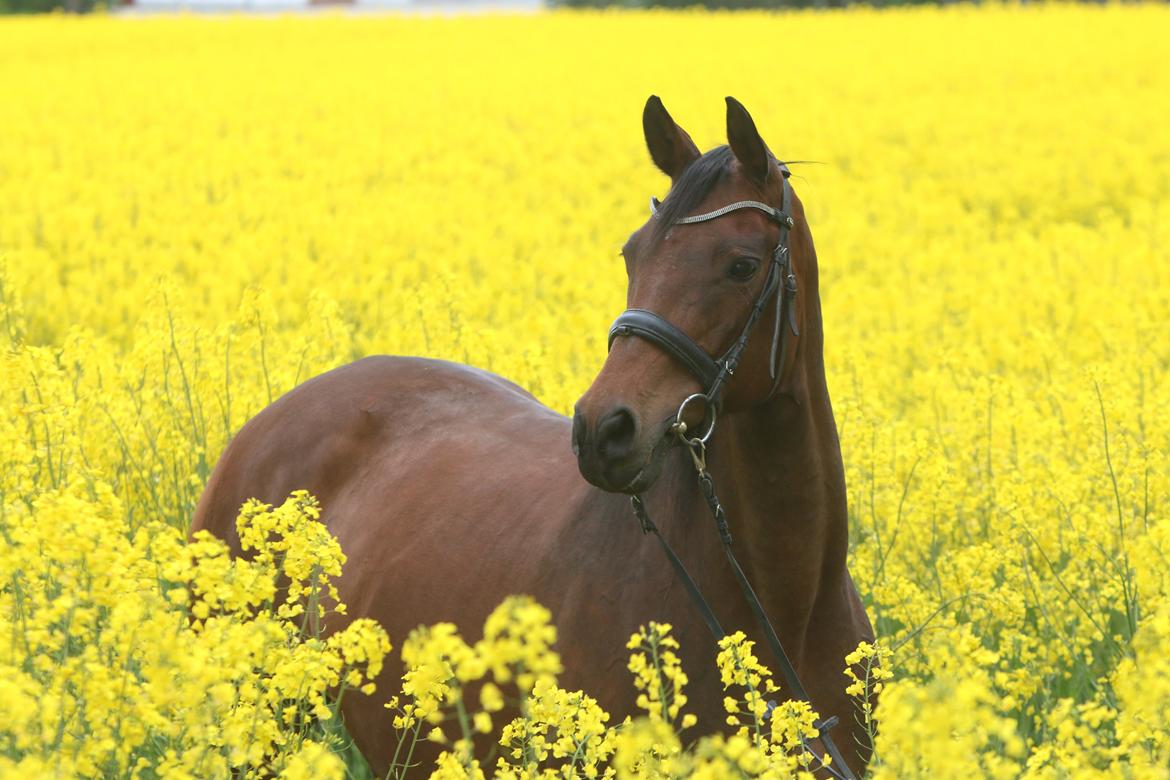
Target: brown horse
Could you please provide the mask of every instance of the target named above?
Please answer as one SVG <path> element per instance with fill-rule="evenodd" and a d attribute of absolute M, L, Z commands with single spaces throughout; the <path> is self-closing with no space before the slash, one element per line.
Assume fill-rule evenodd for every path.
<path fill-rule="evenodd" d="M 280 398 L 245 425 L 223 454 L 197 508 L 192 530 L 208 529 L 239 549 L 233 519 L 249 496 L 276 503 L 302 487 L 321 499 L 324 521 L 349 558 L 338 587 L 352 617 L 376 618 L 398 642 L 415 626 L 446 620 L 472 631 L 506 595 L 526 592 L 551 609 L 558 627 L 564 687 L 585 689 L 618 718 L 636 710 L 624 643 L 651 618 L 674 625 L 701 734 L 717 730 L 724 720 L 713 638 L 657 545 L 642 534 L 625 493 L 643 492 L 647 507 L 728 630 L 744 629 L 762 651 L 765 644 L 725 559 L 688 455 L 670 431 L 681 400 L 705 389 L 674 354 L 645 338 L 617 338 L 601 372 L 578 403 L 572 424 L 508 381 L 475 368 L 421 358 L 373 356 L 316 377 Z M 803 208 L 743 107 L 728 98 L 728 145 L 702 154 L 654 96 L 642 116 L 651 157 L 673 184 L 658 212 L 625 244 L 629 306 L 653 312 L 693 339 L 709 355 L 721 355 L 745 327 L 753 301 L 768 298 L 768 265 L 781 228 L 751 207 L 704 222 L 686 223 L 685 215 L 746 200 L 789 205 L 793 221 L 788 245 L 793 279 L 792 330 L 776 328 L 781 307 L 767 306 L 726 388 L 707 458 L 743 565 L 819 713 L 841 718 L 832 735 L 854 769 L 861 772 L 868 757 L 845 686 L 843 657 L 873 633 L 847 567 L 846 495 L 840 446 L 826 385 L 816 255 Z M 376 773 L 385 773 L 396 742 L 384 701 L 398 689 L 398 664 L 388 663 L 376 696 L 349 695 L 343 706 L 345 722 Z M 778 367 L 769 336 L 786 341 Z"/>

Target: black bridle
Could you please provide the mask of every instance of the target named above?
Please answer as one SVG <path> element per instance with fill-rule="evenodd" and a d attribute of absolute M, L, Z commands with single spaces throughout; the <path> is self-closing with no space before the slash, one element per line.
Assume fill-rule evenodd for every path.
<path fill-rule="evenodd" d="M 759 600 L 732 551 L 732 539 L 724 510 L 716 495 L 713 480 L 706 468 L 706 444 L 713 433 L 723 390 L 738 367 L 749 338 L 770 298 L 775 294 L 775 319 L 769 363 L 773 383 L 768 398 L 775 394 L 786 364 L 788 341 L 782 330 L 786 322 L 794 338 L 799 336 L 795 310 L 797 283 L 787 242 L 794 222 L 790 212 L 793 197 L 786 166 L 781 165 L 783 180 L 782 202 L 779 209 L 757 200 L 738 201 L 706 213 L 679 219 L 675 224 L 691 224 L 705 222 L 745 208 L 761 211 L 780 227 L 780 236 L 772 255 L 768 275 L 737 338 L 718 359 L 710 357 L 692 338 L 660 315 L 644 309 L 628 309 L 617 318 L 609 331 L 609 347 L 620 336 L 637 336 L 655 344 L 674 357 L 698 379 L 703 391 L 685 398 L 669 431 L 688 450 L 696 470 L 699 488 L 714 519 L 726 557 L 746 599 L 785 678 L 793 698 L 812 703 Z M 683 563 L 652 522 L 641 495 L 636 494 L 630 497 L 643 533 L 654 533 L 677 575 L 717 642 L 726 636 L 715 615 Z M 842 780 L 857 780 L 829 734 L 838 721 L 835 715 L 813 724 L 831 761 L 828 765 L 807 740 L 802 747 L 820 761 L 823 770 Z M 702 436 L 689 436 L 683 418 L 688 405 L 695 400 L 705 401 L 709 422 Z M 657 215 L 658 200 L 651 198 L 651 213 Z"/>
<path fill-rule="evenodd" d="M 713 220 L 733 212 L 748 209 L 760 211 L 780 227 L 780 236 L 774 249 L 765 281 L 738 336 L 719 358 L 713 358 L 683 331 L 656 313 L 643 309 L 630 309 L 622 313 L 610 328 L 608 342 L 611 349 L 616 338 L 623 336 L 637 336 L 652 342 L 673 356 L 699 380 L 703 396 L 713 408 L 719 405 L 723 389 L 738 366 L 751 334 L 759 320 L 769 299 L 775 294 L 776 313 L 770 357 L 770 373 L 773 383 L 770 395 L 776 391 L 786 360 L 788 341 L 783 335 L 783 324 L 786 320 L 793 337 L 799 336 L 795 310 L 797 286 L 788 245 L 789 232 L 794 225 L 791 213 L 792 191 L 787 179 L 787 168 L 782 168 L 784 173 L 782 202 L 779 209 L 755 200 L 738 201 L 709 212 L 680 219 L 674 224 L 693 224 Z M 651 198 L 651 213 L 657 217 L 658 200 Z"/>

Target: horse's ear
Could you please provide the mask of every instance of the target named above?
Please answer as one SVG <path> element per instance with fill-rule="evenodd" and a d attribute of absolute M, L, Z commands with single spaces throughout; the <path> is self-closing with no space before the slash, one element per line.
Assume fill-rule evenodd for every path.
<path fill-rule="evenodd" d="M 770 168 L 770 154 L 750 115 L 742 104 L 729 95 L 726 99 L 727 107 L 727 131 L 729 144 L 733 153 L 741 165 L 748 178 L 761 187 L 765 184 Z"/>
<path fill-rule="evenodd" d="M 651 156 L 657 167 L 675 181 L 689 164 L 700 156 L 700 152 L 690 137 L 672 118 L 665 108 L 659 97 L 653 95 L 647 100 L 643 114 L 643 125 L 646 142 Z"/>

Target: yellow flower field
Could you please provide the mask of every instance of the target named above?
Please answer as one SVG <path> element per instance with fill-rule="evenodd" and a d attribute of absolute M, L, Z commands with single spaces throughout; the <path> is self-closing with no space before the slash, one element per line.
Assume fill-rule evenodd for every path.
<path fill-rule="evenodd" d="M 881 684 L 874 778 L 1170 777 L 1170 66 L 1170 7 L 1040 5 L 811 13 L 603 12 L 467 17 L 0 18 L 0 776 L 92 777 L 341 776 L 349 759 L 334 716 L 338 689 L 366 688 L 392 641 L 414 659 L 404 729 L 461 706 L 461 657 L 485 679 L 493 665 L 528 669 L 529 722 L 494 724 L 495 694 L 482 696 L 472 727 L 513 739 L 532 726 L 584 756 L 578 772 L 724 774 L 797 771 L 780 748 L 808 725 L 795 710 L 762 745 L 731 731 L 688 750 L 674 732 L 686 706 L 625 727 L 605 720 L 590 698 L 555 688 L 556 657 L 542 638 L 514 659 L 495 645 L 468 647 L 447 627 L 389 639 L 372 624 L 324 638 L 316 624 L 343 555 L 320 530 L 312 497 L 244 510 L 257 557 L 233 564 L 214 540 L 183 544 L 194 505 L 220 451 L 243 423 L 281 393 L 321 371 L 371 353 L 427 354 L 482 366 L 522 384 L 565 413 L 602 366 L 608 324 L 626 305 L 619 248 L 668 185 L 645 151 L 639 114 L 653 92 L 704 148 L 724 142 L 723 95 L 738 96 L 779 158 L 817 162 L 792 166 L 819 253 L 829 379 L 847 467 L 854 572 L 893 678 L 854 682 L 859 701 Z M 648 671 L 639 648 L 672 640 L 649 614 L 630 667 L 653 712 L 665 685 L 685 682 L 671 666 Z M 492 618 L 498 635 L 548 636 L 540 607 L 518 599 Z M 483 769 L 457 741 L 440 765 L 452 777 Z M 298 583 L 286 601 L 273 585 L 278 572 Z M 534 760 L 511 776 L 556 766 Z"/>

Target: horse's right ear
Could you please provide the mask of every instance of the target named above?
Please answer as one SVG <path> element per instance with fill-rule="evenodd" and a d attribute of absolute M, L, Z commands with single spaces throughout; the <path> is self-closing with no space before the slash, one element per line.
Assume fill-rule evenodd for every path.
<path fill-rule="evenodd" d="M 643 114 L 643 125 L 646 142 L 652 158 L 657 167 L 675 181 L 689 164 L 700 156 L 700 152 L 690 137 L 672 118 L 665 108 L 659 97 L 653 95 L 647 100 Z"/>

